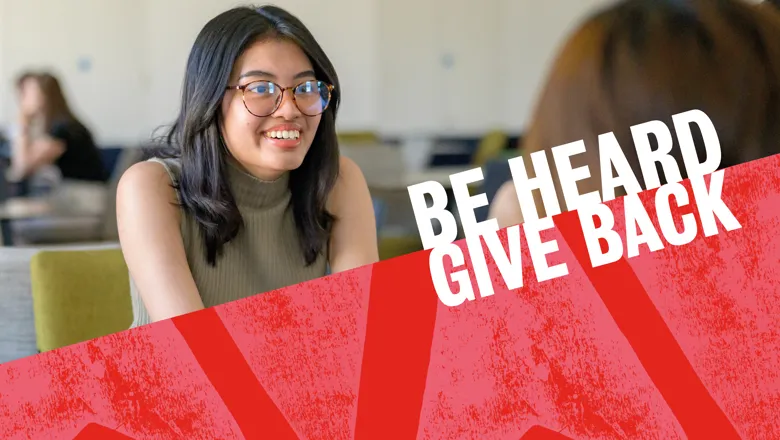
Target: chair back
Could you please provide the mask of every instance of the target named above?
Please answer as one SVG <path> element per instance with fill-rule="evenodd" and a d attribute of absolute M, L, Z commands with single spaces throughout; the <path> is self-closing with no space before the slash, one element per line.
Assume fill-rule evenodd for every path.
<path fill-rule="evenodd" d="M 124 152 L 125 148 L 118 146 L 104 146 L 99 149 L 101 156 L 101 158 L 104 168 L 109 175 L 112 175 L 121 157 Z"/>
<path fill-rule="evenodd" d="M 38 353 L 31 290 L 31 282 L 30 267 L 32 258 L 42 250 L 78 250 L 117 249 L 117 244 L 98 244 L 37 247 L 0 247 L 0 293 L 0 356 L 0 364 L 33 355 Z"/>
<path fill-rule="evenodd" d="M 133 317 L 128 270 L 120 249 L 99 249 L 95 250 L 66 250 L 42 251 L 33 256 L 30 263 L 31 287 L 37 346 L 41 353 L 125 330 L 131 326 Z"/>
<path fill-rule="evenodd" d="M 0 290 L 1 294 L 0 299 L 0 364 L 8 362 L 37 354 L 32 301 L 30 290 L 30 260 L 39 250 L 32 248 L 8 247 L 0 247 Z"/>
<path fill-rule="evenodd" d="M 10 185 L 8 180 L 6 176 L 10 165 L 7 159 L 0 157 L 0 203 L 5 202 L 9 198 L 10 192 Z"/>
<path fill-rule="evenodd" d="M 379 235 L 381 230 L 385 223 L 386 219 L 387 204 L 384 200 L 374 197 L 372 199 L 375 217 L 377 234 Z"/>
<path fill-rule="evenodd" d="M 491 160 L 502 154 L 508 145 L 509 139 L 508 135 L 504 131 L 496 130 L 489 133 L 481 140 L 473 157 L 472 164 L 476 166 L 482 166 Z"/>
<path fill-rule="evenodd" d="M 377 133 L 370 131 L 343 131 L 337 133 L 338 140 L 340 145 L 344 144 L 357 143 L 378 143 L 380 139 Z"/>

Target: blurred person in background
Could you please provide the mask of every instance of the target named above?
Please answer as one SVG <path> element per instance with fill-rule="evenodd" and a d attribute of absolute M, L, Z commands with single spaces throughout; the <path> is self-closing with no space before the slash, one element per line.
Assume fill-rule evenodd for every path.
<path fill-rule="evenodd" d="M 104 183 L 108 177 L 98 148 L 95 144 L 91 132 L 74 115 L 68 104 L 58 80 L 50 74 L 44 73 L 40 74 L 26 73 L 20 77 L 18 84 L 19 100 L 19 115 L 15 134 L 13 137 L 11 154 L 13 179 L 19 180 L 27 178 L 47 166 L 56 165 L 63 180 L 95 182 Z"/>
<path fill-rule="evenodd" d="M 546 151 L 562 210 L 566 210 L 550 149 L 579 140 L 585 141 L 586 152 L 572 157 L 572 167 L 588 166 L 591 177 L 578 183 L 580 195 L 601 190 L 598 141 L 599 134 L 613 132 L 641 186 L 645 189 L 630 130 L 631 126 L 654 120 L 663 121 L 671 131 L 674 142 L 671 153 L 686 178 L 671 116 L 696 108 L 707 114 L 715 126 L 722 148 L 721 169 L 780 152 L 780 20 L 775 12 L 738 0 L 624 0 L 597 13 L 586 20 L 564 45 L 547 78 L 521 149 L 524 157 L 536 151 Z M 524 220 L 512 181 L 503 184 L 491 204 L 489 218 L 497 218 L 500 229 L 520 223 Z M 694 124 L 692 131 L 699 155 L 704 157 L 700 133 Z M 539 192 L 533 191 L 539 217 L 546 217 Z M 535 176 L 528 160 L 529 177 Z"/>
<path fill-rule="evenodd" d="M 11 141 L 16 138 L 19 132 L 18 125 L 15 123 L 5 127 L 0 127 L 0 166 L 2 166 L 1 172 L 4 173 L 0 177 L 4 183 L 9 179 L 14 180 L 12 174 L 8 169 L 8 165 L 12 156 Z M 15 83 L 15 89 L 17 102 L 21 102 L 22 91 L 22 87 L 26 80 L 35 74 L 27 70 L 19 75 Z"/>
<path fill-rule="evenodd" d="M 23 71 L 17 78 L 15 84 L 15 90 L 17 101 L 18 107 L 22 101 L 23 93 L 23 89 L 25 84 L 27 80 L 35 76 L 35 73 L 31 71 Z M 18 120 L 22 118 L 17 118 L 17 120 L 9 127 L 7 135 L 11 139 L 15 138 L 19 133 Z"/>
<path fill-rule="evenodd" d="M 325 276 L 328 268 L 335 273 L 378 261 L 376 228 L 371 197 L 364 177 L 354 162 L 339 155 L 335 124 L 340 97 L 339 82 L 333 65 L 304 24 L 281 8 L 266 6 L 258 8 L 234 8 L 210 20 L 198 35 L 187 62 L 180 113 L 166 139 L 166 145 L 149 160 L 132 166 L 122 177 L 117 191 L 117 217 L 121 246 L 131 274 L 135 327 Z"/>

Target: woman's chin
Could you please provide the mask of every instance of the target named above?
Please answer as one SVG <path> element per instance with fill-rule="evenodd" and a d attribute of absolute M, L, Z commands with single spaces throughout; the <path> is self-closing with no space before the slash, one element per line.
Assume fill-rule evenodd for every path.
<path fill-rule="evenodd" d="M 292 171 L 298 169 L 302 165 L 304 157 L 303 156 L 299 158 L 290 158 L 284 161 L 280 165 L 279 169 L 286 171 Z"/>
<path fill-rule="evenodd" d="M 283 155 L 276 155 L 270 160 L 264 161 L 260 164 L 257 164 L 257 168 L 262 168 L 272 170 L 277 173 L 280 174 L 298 169 L 302 165 L 305 155 L 291 155 L 285 154 Z"/>
<path fill-rule="evenodd" d="M 261 148 L 265 154 L 263 156 L 269 160 L 263 160 L 264 163 L 273 164 L 271 165 L 278 169 L 290 170 L 297 169 L 301 165 L 309 149 L 302 144 L 300 144 L 293 148 L 278 148 L 265 146 L 265 148 Z"/>

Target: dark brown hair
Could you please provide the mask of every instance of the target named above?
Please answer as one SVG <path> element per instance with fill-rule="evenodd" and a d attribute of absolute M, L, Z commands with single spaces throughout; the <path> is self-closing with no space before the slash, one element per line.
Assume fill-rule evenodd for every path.
<path fill-rule="evenodd" d="M 44 102 L 42 111 L 43 125 L 46 130 L 50 130 L 55 123 L 60 123 L 66 121 L 77 121 L 72 112 L 68 104 L 59 81 L 56 77 L 48 73 L 43 73 L 39 74 L 31 74 L 27 79 L 34 79 L 38 84 L 44 98 Z"/>
<path fill-rule="evenodd" d="M 598 136 L 612 131 L 618 140 L 641 185 L 645 189 L 630 131 L 630 126 L 654 120 L 666 122 L 674 138 L 672 154 L 680 165 L 682 161 L 671 118 L 675 114 L 695 109 L 705 112 L 713 122 L 718 134 L 723 152 L 721 168 L 778 153 L 780 145 L 780 27 L 778 18 L 740 0 L 624 0 L 591 16 L 576 30 L 563 47 L 544 86 L 523 146 L 525 153 L 542 150 L 548 151 L 548 163 L 553 164 L 550 148 L 583 139 L 588 152 L 571 158 L 574 167 L 589 165 L 592 178 L 581 182 L 580 194 L 599 189 Z M 693 132 L 699 150 L 703 148 L 695 128 Z M 685 170 L 679 166 L 684 179 Z"/>

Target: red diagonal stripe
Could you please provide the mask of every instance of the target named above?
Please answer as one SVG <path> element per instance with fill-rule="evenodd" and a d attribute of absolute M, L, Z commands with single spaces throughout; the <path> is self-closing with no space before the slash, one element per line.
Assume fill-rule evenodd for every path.
<path fill-rule="evenodd" d="M 560 231 L 621 331 L 627 339 L 643 366 L 689 438 L 694 439 L 740 439 L 739 435 L 722 410 L 714 400 L 698 376 L 657 309 L 626 259 L 622 258 L 615 263 L 593 268 L 590 260 L 577 212 L 569 212 L 555 217 L 555 222 Z"/>
<path fill-rule="evenodd" d="M 405 257 L 384 261 L 373 266 L 366 335 L 359 389 L 355 439 L 412 439 L 417 437 L 430 358 L 438 301 L 431 281 L 428 259 L 430 252 L 419 252 Z"/>
<path fill-rule="evenodd" d="M 198 312 L 173 318 L 173 323 L 182 335 L 206 375 L 220 396 L 240 428 L 245 438 L 249 440 L 270 438 L 275 439 L 295 439 L 299 438 L 288 422 L 258 380 L 214 309 L 206 309 Z"/>
<path fill-rule="evenodd" d="M 117 431 L 94 423 L 90 423 L 78 433 L 74 440 L 133 440 L 132 438 L 120 433 Z"/>
<path fill-rule="evenodd" d="M 530 428 L 519 440 L 573 440 L 571 438 L 552 430 L 537 425 Z"/>

